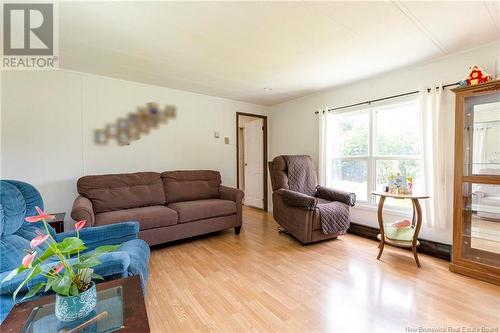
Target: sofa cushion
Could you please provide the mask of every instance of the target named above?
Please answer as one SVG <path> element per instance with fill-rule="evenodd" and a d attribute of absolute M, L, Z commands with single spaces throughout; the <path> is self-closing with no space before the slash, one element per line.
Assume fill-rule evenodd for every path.
<path fill-rule="evenodd" d="M 221 183 L 220 173 L 216 171 L 202 170 L 194 170 L 192 171 L 174 171 L 164 172 L 161 174 L 167 203 L 172 203 L 176 202 L 197 200 L 206 199 L 219 199 L 219 187 Z"/>
<path fill-rule="evenodd" d="M 231 215 L 236 213 L 236 203 L 228 200 L 214 199 L 205 199 L 207 200 L 202 200 L 178 202 L 170 204 L 166 206 L 174 210 L 178 213 L 179 223 L 183 223 L 193 221 L 209 218 Z"/>
<path fill-rule="evenodd" d="M 164 206 L 150 206 L 146 207 L 141 207 L 101 213 L 97 214 L 95 219 L 95 223 L 97 226 L 117 223 L 119 222 L 138 221 L 140 226 L 140 230 L 144 230 L 168 226 L 177 224 L 178 216 L 176 211 Z"/>
<path fill-rule="evenodd" d="M 137 173 L 85 176 L 79 179 L 77 183 L 78 192 L 83 196 L 87 197 L 91 201 L 95 213 L 99 213 L 131 208 L 165 204 L 165 196 L 160 174 L 153 172 L 141 172 Z"/>

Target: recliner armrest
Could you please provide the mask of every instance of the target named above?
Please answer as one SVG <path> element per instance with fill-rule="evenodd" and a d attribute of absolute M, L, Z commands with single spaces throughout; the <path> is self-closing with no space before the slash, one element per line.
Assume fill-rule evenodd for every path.
<path fill-rule="evenodd" d="M 337 201 L 342 202 L 350 206 L 354 206 L 356 202 L 356 194 L 348 192 L 334 189 L 321 186 L 318 186 L 316 192 L 315 196 L 326 200 L 333 201 Z"/>
<path fill-rule="evenodd" d="M 87 222 L 86 226 L 89 227 L 93 226 L 95 223 L 95 216 L 92 205 L 91 201 L 87 198 L 82 196 L 78 196 L 74 201 L 71 213 L 71 216 L 75 221 L 86 220 Z"/>
<path fill-rule="evenodd" d="M 298 207 L 302 207 L 308 209 L 313 209 L 317 203 L 317 199 L 302 193 L 289 190 L 285 189 L 280 189 L 278 191 L 282 197 L 284 203 L 288 206 Z"/>

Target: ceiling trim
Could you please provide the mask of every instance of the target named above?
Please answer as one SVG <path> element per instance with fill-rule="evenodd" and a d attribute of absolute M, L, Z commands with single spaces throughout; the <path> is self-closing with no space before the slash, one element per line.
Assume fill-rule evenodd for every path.
<path fill-rule="evenodd" d="M 392 2 L 396 8 L 404 14 L 422 33 L 434 43 L 436 47 L 438 47 L 443 54 L 449 54 L 449 52 L 446 48 L 425 26 L 402 2 L 393 0 Z"/>

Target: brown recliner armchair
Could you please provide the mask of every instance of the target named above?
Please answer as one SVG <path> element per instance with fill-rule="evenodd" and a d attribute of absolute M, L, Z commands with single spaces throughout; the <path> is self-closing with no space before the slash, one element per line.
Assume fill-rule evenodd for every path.
<path fill-rule="evenodd" d="M 310 156 L 300 155 L 287 156 L 283 155 L 274 158 L 272 162 L 268 162 L 273 192 L 273 217 L 285 230 L 303 244 L 329 239 L 334 239 L 338 236 L 346 233 L 350 223 L 349 219 L 350 207 L 354 206 L 356 199 L 354 193 L 345 192 L 324 187 L 318 185 L 313 163 Z M 341 220 L 333 229 L 328 224 L 328 220 Z M 290 169 L 288 164 L 293 165 Z"/>

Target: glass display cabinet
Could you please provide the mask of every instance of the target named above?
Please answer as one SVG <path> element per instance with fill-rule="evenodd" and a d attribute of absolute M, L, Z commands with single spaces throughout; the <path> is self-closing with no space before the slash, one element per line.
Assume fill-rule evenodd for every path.
<path fill-rule="evenodd" d="M 454 201 L 453 245 L 452 262 L 449 267 L 451 271 L 466 275 L 500 285 L 500 80 L 484 84 L 453 89 L 456 95 L 455 130 L 455 166 Z"/>

